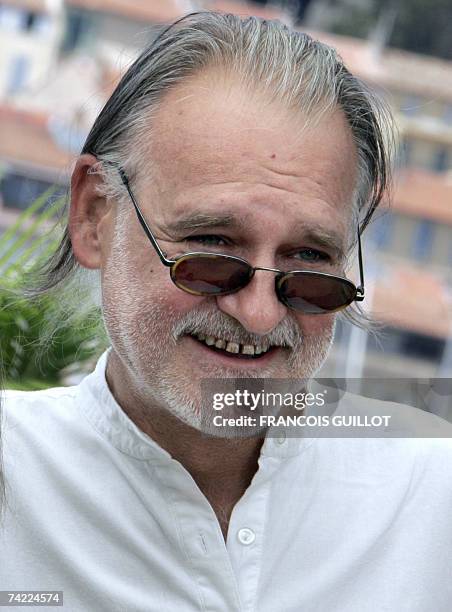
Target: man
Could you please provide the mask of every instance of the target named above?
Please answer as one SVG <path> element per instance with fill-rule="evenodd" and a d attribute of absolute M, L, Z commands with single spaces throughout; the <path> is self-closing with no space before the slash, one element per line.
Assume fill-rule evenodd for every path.
<path fill-rule="evenodd" d="M 298 611 L 449 610 L 452 590 L 446 579 L 452 541 L 448 515 L 451 446 L 445 441 L 382 439 L 334 439 L 260 435 L 240 436 L 237 425 L 226 437 L 205 430 L 214 413 L 203 392 L 204 380 L 310 379 L 326 359 L 333 337 L 336 312 L 362 298 L 363 288 L 345 279 L 345 261 L 356 241 L 359 220 L 365 226 L 381 198 L 387 179 L 388 160 L 383 134 L 390 126 L 379 103 L 344 67 L 333 50 L 278 23 L 205 12 L 188 16 L 166 30 L 129 70 L 96 121 L 73 171 L 68 231 L 49 273 L 47 288 L 61 289 L 70 276 L 82 269 L 100 271 L 103 316 L 112 346 L 80 386 L 27 394 L 9 393 L 5 435 L 6 477 L 10 492 L 2 546 L 0 580 L 3 589 L 64 590 L 64 607 L 70 611 L 219 610 Z"/>

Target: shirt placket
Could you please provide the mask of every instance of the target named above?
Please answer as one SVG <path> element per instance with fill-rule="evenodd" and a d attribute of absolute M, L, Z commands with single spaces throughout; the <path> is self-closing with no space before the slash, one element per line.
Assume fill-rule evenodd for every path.
<path fill-rule="evenodd" d="M 182 552 L 182 559 L 186 561 L 197 588 L 200 610 L 211 612 L 241 612 L 245 609 L 242 604 L 236 579 L 218 520 L 211 506 L 189 473 L 179 462 L 173 460 L 168 463 L 156 466 L 156 473 L 159 479 L 177 529 Z"/>
<path fill-rule="evenodd" d="M 267 525 L 268 506 L 271 493 L 271 476 L 280 466 L 281 458 L 261 456 L 259 469 L 245 494 L 234 507 L 229 525 L 227 541 L 227 547 L 231 564 L 237 580 L 243 611 L 250 612 L 255 610 L 262 564 L 265 560 L 263 555 Z"/>

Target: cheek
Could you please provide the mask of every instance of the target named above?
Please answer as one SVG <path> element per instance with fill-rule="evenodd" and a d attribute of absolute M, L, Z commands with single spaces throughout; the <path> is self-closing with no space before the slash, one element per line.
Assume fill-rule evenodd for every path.
<path fill-rule="evenodd" d="M 174 285 L 170 279 L 168 273 L 168 278 L 165 278 L 158 288 L 153 288 L 151 296 L 154 304 L 158 303 L 163 315 L 166 309 L 169 318 L 173 320 L 198 307 L 206 298 L 191 295 L 183 291 Z M 152 308 L 152 303 L 148 305 Z"/>
<path fill-rule="evenodd" d="M 157 265 L 132 267 L 129 263 L 127 267 L 110 268 L 103 278 L 103 293 L 105 301 L 111 306 L 116 302 L 116 319 L 121 318 L 125 329 L 146 329 L 151 320 L 155 329 L 170 329 L 175 322 L 184 314 L 197 307 L 205 298 L 193 296 L 176 287 L 170 278 L 169 270 L 157 262 Z"/>
<path fill-rule="evenodd" d="M 135 278 L 135 289 L 134 293 L 138 294 L 137 299 L 145 311 L 160 310 L 161 316 L 172 321 L 187 312 L 196 308 L 208 298 L 192 295 L 180 289 L 172 282 L 170 274 L 170 268 L 163 265 L 158 260 L 149 265 L 141 265 L 142 275 Z"/>
<path fill-rule="evenodd" d="M 323 336 L 331 331 L 334 326 L 335 318 L 336 314 L 314 315 L 297 315 L 297 320 L 303 335 L 314 337 L 318 336 L 319 337 Z"/>
<path fill-rule="evenodd" d="M 153 328 L 162 331 L 169 328 L 183 315 L 199 306 L 207 298 L 190 295 L 175 286 L 171 279 L 169 267 L 163 265 L 148 243 L 143 244 L 140 236 L 129 235 L 126 228 L 118 227 L 111 252 L 107 254 L 102 271 L 102 287 L 104 307 L 116 325 L 120 325 L 123 333 L 135 333 L 152 323 Z"/>

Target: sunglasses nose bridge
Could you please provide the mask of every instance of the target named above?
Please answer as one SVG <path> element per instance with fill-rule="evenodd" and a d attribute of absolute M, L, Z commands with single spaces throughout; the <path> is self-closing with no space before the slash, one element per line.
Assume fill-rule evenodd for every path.
<path fill-rule="evenodd" d="M 253 268 L 254 271 L 258 270 L 267 271 L 275 273 L 275 291 L 280 302 L 287 306 L 282 293 L 281 288 L 281 284 L 284 278 L 288 273 L 278 269 L 267 267 L 258 266 Z"/>
<path fill-rule="evenodd" d="M 281 270 L 268 267 L 265 267 L 259 266 L 253 268 L 254 271 L 259 270 L 267 271 L 272 272 L 279 274 L 283 273 L 282 272 Z"/>
<path fill-rule="evenodd" d="M 238 287 L 226 293 L 235 293 L 243 289 L 250 284 L 254 277 L 256 271 L 266 271 L 271 272 L 276 274 L 275 279 L 275 291 L 277 295 L 279 300 L 284 303 L 280 298 L 279 289 L 280 281 L 285 277 L 286 273 L 278 269 L 268 267 L 258 266 L 253 267 L 250 263 L 246 262 L 249 267 L 249 275 L 245 282 Z"/>
<path fill-rule="evenodd" d="M 263 267 L 259 266 L 255 267 L 248 262 L 242 259 L 242 263 L 246 263 L 248 267 L 249 273 L 248 277 L 237 287 L 226 293 L 235 293 L 243 289 L 250 284 L 254 277 L 256 271 L 260 270 L 272 272 L 277 274 L 276 279 L 285 274 L 281 270 L 267 267 Z"/>

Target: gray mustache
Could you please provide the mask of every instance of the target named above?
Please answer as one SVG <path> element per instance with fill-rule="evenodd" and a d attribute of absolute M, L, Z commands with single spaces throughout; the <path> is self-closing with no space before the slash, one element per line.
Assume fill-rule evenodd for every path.
<path fill-rule="evenodd" d="M 182 336 L 188 334 L 196 335 L 201 333 L 207 336 L 221 337 L 240 344 L 258 345 L 264 342 L 273 345 L 294 348 L 302 342 L 302 335 L 298 326 L 292 319 L 288 318 L 284 319 L 271 333 L 264 335 L 252 334 L 243 329 L 232 317 L 218 311 L 213 312 L 209 311 L 191 311 L 185 315 L 175 326 L 172 333 L 175 342 Z"/>

